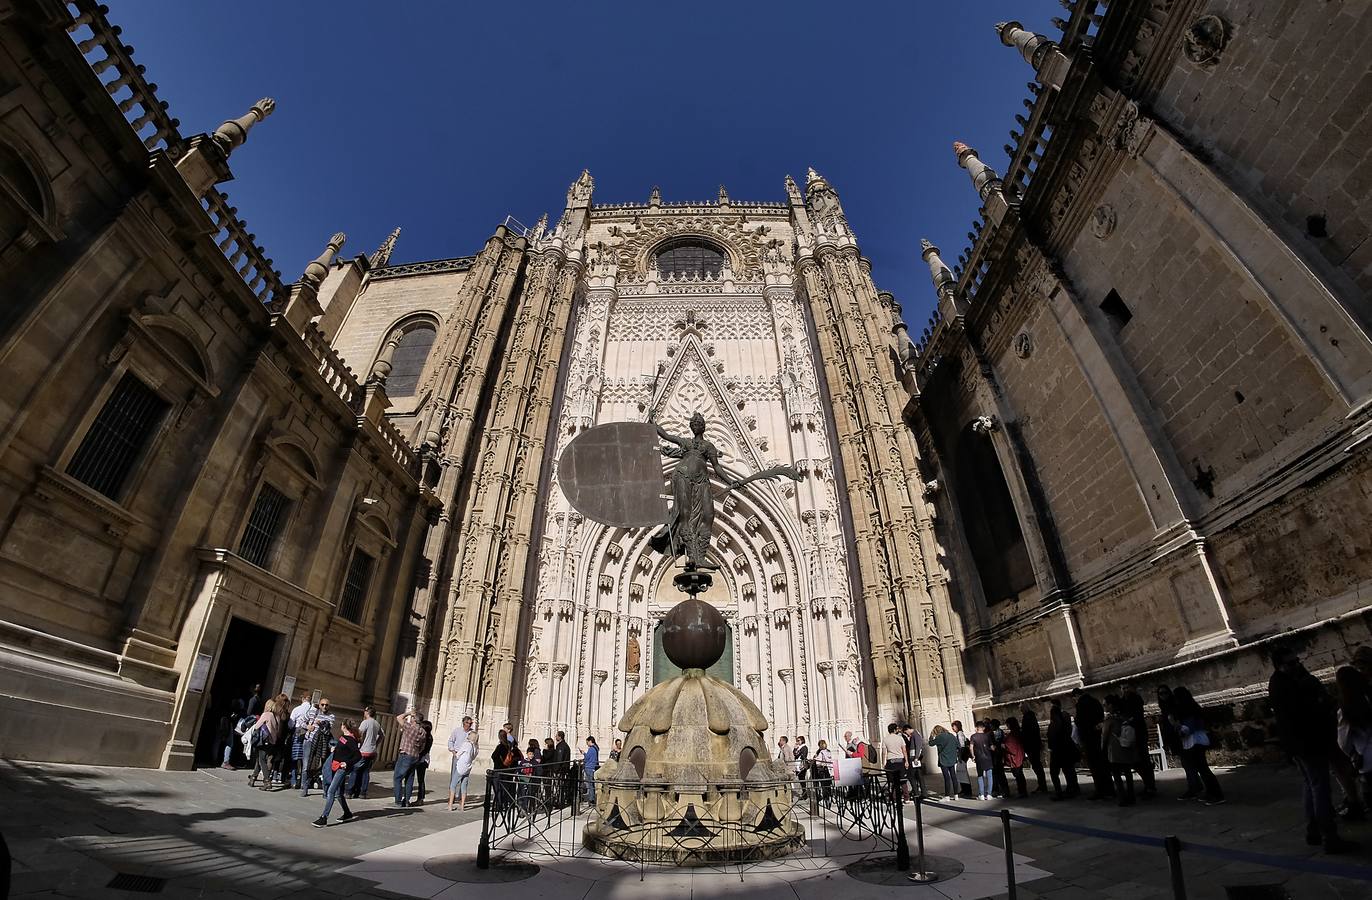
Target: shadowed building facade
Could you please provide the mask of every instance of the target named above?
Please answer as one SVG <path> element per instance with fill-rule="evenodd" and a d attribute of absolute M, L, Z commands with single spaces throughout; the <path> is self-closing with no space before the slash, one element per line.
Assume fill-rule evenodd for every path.
<path fill-rule="evenodd" d="M 1292 75 L 1355 60 L 1372 22 L 1346 6 L 1077 0 L 1056 41 L 1004 22 L 985 52 L 1020 52 L 1034 78 L 1001 175 L 972 147 L 953 145 L 984 207 L 955 265 L 925 243 L 938 312 L 913 341 L 894 297 L 877 289 L 834 185 L 813 169 L 766 201 L 664 202 L 596 203 L 590 173 L 576 178 L 554 223 L 503 224 L 469 256 L 394 264 L 399 228 L 371 255 L 345 256 L 339 234 L 288 284 L 220 188 L 275 105 L 266 100 L 211 133 L 184 135 L 96 4 L 14 0 L 0 17 L 0 623 L 1 755 L 181 767 L 211 761 L 216 718 L 254 684 L 326 692 L 341 709 L 420 707 L 443 733 L 470 712 L 488 737 L 508 718 L 523 736 L 611 737 L 626 708 L 672 672 L 656 652 L 658 620 L 675 602 L 669 562 L 646 546 L 652 530 L 589 523 L 565 500 L 554 465 L 566 444 L 593 424 L 652 421 L 679 435 L 699 411 L 731 477 L 789 464 L 803 477 L 716 495 L 713 603 L 730 628 L 721 674 L 761 708 L 776 734 L 867 734 L 906 716 L 923 728 L 1092 686 L 1186 682 L 1205 704 L 1234 707 L 1229 749 L 1261 745 L 1266 642 L 1293 632 L 1323 671 L 1368 637 L 1372 342 L 1369 337 L 1372 79 L 1327 71 L 1317 98 Z"/>

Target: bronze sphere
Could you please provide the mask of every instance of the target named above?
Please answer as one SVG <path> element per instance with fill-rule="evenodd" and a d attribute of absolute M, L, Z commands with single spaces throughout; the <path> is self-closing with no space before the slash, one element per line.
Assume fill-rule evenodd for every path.
<path fill-rule="evenodd" d="M 726 644 L 726 623 L 720 612 L 708 603 L 693 596 L 674 606 L 662 621 L 663 649 L 670 660 L 681 669 L 707 669 L 722 657 Z"/>

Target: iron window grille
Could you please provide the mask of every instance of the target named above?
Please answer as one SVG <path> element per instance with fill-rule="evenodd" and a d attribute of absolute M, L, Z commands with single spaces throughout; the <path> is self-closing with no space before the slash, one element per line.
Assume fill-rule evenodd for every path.
<path fill-rule="evenodd" d="M 264 483 L 259 492 L 240 543 L 238 554 L 244 559 L 261 568 L 266 569 L 284 521 L 286 512 L 290 504 L 289 499 L 271 484 Z"/>
<path fill-rule="evenodd" d="M 355 623 L 360 623 L 374 562 L 373 557 L 359 549 L 354 549 L 348 567 L 340 600 L 338 614 L 341 617 Z"/>
<path fill-rule="evenodd" d="M 389 397 L 406 397 L 413 396 L 417 388 L 420 375 L 436 338 L 436 329 L 427 322 L 416 326 L 405 332 L 392 355 L 392 370 L 386 380 L 386 392 Z"/>
<path fill-rule="evenodd" d="M 657 253 L 656 258 L 658 271 L 664 277 L 719 277 L 723 267 L 723 255 L 716 249 L 703 243 L 693 242 L 684 242 L 670 245 Z"/>
<path fill-rule="evenodd" d="M 125 373 L 91 425 L 65 470 L 71 477 L 113 500 L 117 500 L 129 476 L 140 459 L 170 405 L 148 385 L 131 373 Z"/>

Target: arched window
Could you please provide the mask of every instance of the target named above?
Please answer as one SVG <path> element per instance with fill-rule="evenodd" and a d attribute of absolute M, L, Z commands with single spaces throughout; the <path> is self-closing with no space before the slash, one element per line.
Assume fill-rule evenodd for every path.
<path fill-rule="evenodd" d="M 962 525 L 988 604 L 994 604 L 1014 597 L 1034 584 L 1034 574 L 1013 501 L 990 436 L 973 432 L 969 427 L 961 432 L 955 456 L 954 488 Z"/>
<path fill-rule="evenodd" d="M 392 398 L 413 396 L 417 388 L 420 375 L 436 338 L 436 327 L 429 321 L 421 320 L 406 327 L 392 357 L 392 370 L 386 381 L 386 394 Z"/>
<path fill-rule="evenodd" d="M 0 253 L 28 234 L 33 223 L 42 221 L 45 211 L 43 193 L 30 168 L 17 151 L 0 141 Z"/>
<path fill-rule="evenodd" d="M 723 268 L 724 256 L 720 250 L 702 241 L 688 239 L 673 242 L 660 249 L 656 255 L 658 272 L 665 277 L 702 277 L 706 275 L 718 277 Z"/>

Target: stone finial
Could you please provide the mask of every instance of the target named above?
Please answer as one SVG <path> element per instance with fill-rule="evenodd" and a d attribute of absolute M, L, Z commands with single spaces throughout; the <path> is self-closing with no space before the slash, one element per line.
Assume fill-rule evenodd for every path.
<path fill-rule="evenodd" d="M 954 141 L 953 147 L 960 166 L 968 170 L 973 184 L 984 203 L 991 193 L 1000 191 L 1002 187 L 1002 182 L 996 172 L 980 160 L 975 150 L 962 142 Z"/>
<path fill-rule="evenodd" d="M 338 252 L 346 241 L 346 235 L 340 232 L 334 234 L 330 239 L 324 251 L 313 261 L 306 266 L 301 280 L 307 284 L 317 289 L 327 275 L 329 270 Z"/>
<path fill-rule="evenodd" d="M 1027 30 L 1017 21 L 996 23 L 996 30 L 1003 44 L 1018 49 L 1021 55 L 1034 69 L 1043 82 L 1055 88 L 1061 88 L 1070 61 L 1060 50 L 1057 43 L 1042 35 Z"/>
<path fill-rule="evenodd" d="M 788 174 L 785 178 L 785 187 L 788 197 L 793 204 L 799 204 L 802 202 L 801 197 L 801 193 L 795 180 Z"/>
<path fill-rule="evenodd" d="M 661 192 L 658 185 L 654 185 L 650 193 L 649 202 L 649 206 L 660 206 L 662 201 Z"/>
<path fill-rule="evenodd" d="M 588 201 L 591 197 L 594 187 L 594 180 L 590 175 L 588 169 L 583 169 L 581 173 L 569 188 L 567 197 L 569 205 L 576 201 Z"/>
<path fill-rule="evenodd" d="M 827 183 L 823 177 L 812 167 L 807 167 L 807 189 L 817 183 Z"/>
<path fill-rule="evenodd" d="M 540 216 L 532 230 L 528 233 L 531 241 L 542 240 L 547 231 L 549 215 L 545 212 Z"/>
<path fill-rule="evenodd" d="M 371 256 L 369 260 L 372 268 L 379 268 L 387 265 L 402 229 L 398 226 L 388 236 Z"/>
<path fill-rule="evenodd" d="M 236 119 L 227 120 L 218 127 L 212 135 L 212 139 L 223 151 L 226 156 L 246 141 L 250 129 L 256 124 L 271 115 L 275 108 L 275 101 L 270 98 L 263 98 L 253 105 L 247 113 Z"/>
<path fill-rule="evenodd" d="M 729 203 L 730 199 L 727 191 L 725 185 L 720 184 L 718 190 L 718 203 L 721 205 L 726 205 Z"/>
<path fill-rule="evenodd" d="M 955 279 L 946 264 L 941 260 L 939 248 L 926 239 L 921 238 L 921 255 L 930 268 L 933 284 L 940 295 L 955 283 Z"/>

